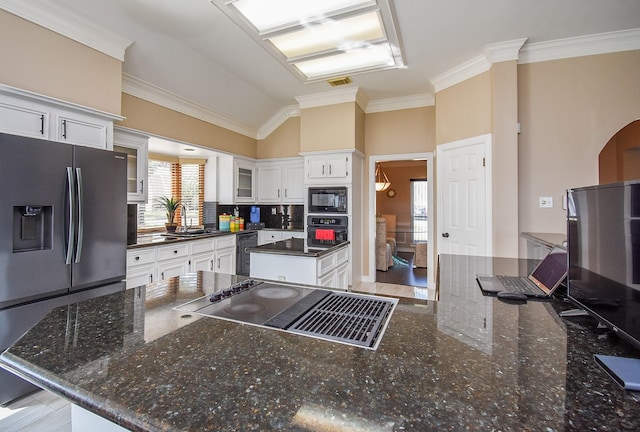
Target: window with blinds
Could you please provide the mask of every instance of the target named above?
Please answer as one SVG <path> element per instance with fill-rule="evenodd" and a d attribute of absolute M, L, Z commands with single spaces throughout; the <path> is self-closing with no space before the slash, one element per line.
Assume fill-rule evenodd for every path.
<path fill-rule="evenodd" d="M 163 228 L 167 220 L 165 210 L 158 203 L 158 198 L 163 196 L 179 198 L 186 208 L 186 216 L 187 226 L 197 226 L 202 225 L 202 209 L 204 197 L 204 164 L 177 163 L 149 158 L 148 166 L 148 203 L 138 206 L 138 230 L 142 231 Z M 183 226 L 183 215 L 181 207 L 176 214 L 174 222 Z"/>
<path fill-rule="evenodd" d="M 411 220 L 412 244 L 421 241 L 428 241 L 428 185 L 427 180 L 419 179 L 411 179 Z"/>

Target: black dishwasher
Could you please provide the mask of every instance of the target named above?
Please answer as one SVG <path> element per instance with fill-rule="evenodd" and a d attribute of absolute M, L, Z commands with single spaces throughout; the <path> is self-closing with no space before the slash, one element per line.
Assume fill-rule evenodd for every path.
<path fill-rule="evenodd" d="M 250 276 L 250 254 L 245 248 L 256 247 L 258 235 L 256 231 L 250 231 L 248 232 L 241 232 L 237 234 L 236 263 L 236 275 Z"/>

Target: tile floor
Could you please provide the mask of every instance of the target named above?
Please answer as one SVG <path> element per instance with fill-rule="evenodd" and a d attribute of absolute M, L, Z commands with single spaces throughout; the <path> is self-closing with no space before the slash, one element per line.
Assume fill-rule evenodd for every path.
<path fill-rule="evenodd" d="M 13 402 L 6 406 L 0 406 L 0 431 L 5 432 L 71 432 L 71 406 L 66 400 L 46 391 L 39 391 Z M 430 300 L 434 300 L 436 295 L 435 290 L 422 287 L 371 282 L 362 282 L 354 290 L 368 293 Z"/>

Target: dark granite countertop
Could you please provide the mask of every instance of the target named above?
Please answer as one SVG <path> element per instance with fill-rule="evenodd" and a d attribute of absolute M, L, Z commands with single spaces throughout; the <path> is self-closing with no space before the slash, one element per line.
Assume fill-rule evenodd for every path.
<path fill-rule="evenodd" d="M 561 298 L 517 305 L 481 295 L 474 278 L 476 273 L 527 274 L 535 261 L 446 255 L 439 258 L 439 302 L 401 298 L 377 351 L 373 351 L 259 327 L 176 312 L 172 307 L 242 279 L 242 277 L 207 273 L 192 274 L 55 309 L 0 357 L 1 363 L 82 407 L 134 431 L 208 431 L 327 430 L 330 425 L 367 431 L 492 430 L 509 431 L 640 430 L 640 395 L 622 390 L 593 362 L 593 353 L 634 356 L 639 352 L 586 317 L 559 319 L 558 310 L 571 308 Z"/>
<path fill-rule="evenodd" d="M 225 231 L 217 231 L 200 234 L 192 237 L 174 237 L 169 235 L 157 233 L 158 234 L 146 234 L 138 236 L 136 244 L 128 245 L 128 249 L 142 248 L 152 246 L 158 246 L 166 244 L 174 244 L 177 242 L 191 241 L 222 236 L 229 235 L 234 235 L 252 232 L 257 232 L 260 230 L 244 230 L 235 232 Z M 302 229 L 284 229 L 266 228 L 263 230 L 276 231 L 301 232 L 304 230 Z"/>
<path fill-rule="evenodd" d="M 334 252 L 346 246 L 351 242 L 346 241 L 332 247 L 325 249 L 310 248 L 306 246 L 306 239 L 292 238 L 253 247 L 247 248 L 247 251 L 253 253 L 263 253 L 306 257 L 317 258 Z"/>

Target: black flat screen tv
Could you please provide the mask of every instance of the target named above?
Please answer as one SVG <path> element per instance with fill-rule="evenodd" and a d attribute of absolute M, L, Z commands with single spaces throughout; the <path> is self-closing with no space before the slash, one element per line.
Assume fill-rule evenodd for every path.
<path fill-rule="evenodd" d="M 640 180 L 628 182 L 570 189 L 567 193 L 567 244 L 569 264 L 567 282 L 567 293 L 570 301 L 640 349 Z M 619 383 L 630 390 L 640 390 L 640 360 L 632 359 L 610 361 L 609 356 L 598 355 L 595 360 Z"/>

